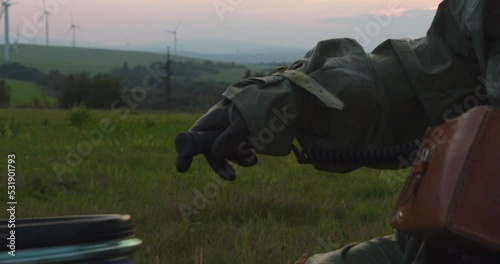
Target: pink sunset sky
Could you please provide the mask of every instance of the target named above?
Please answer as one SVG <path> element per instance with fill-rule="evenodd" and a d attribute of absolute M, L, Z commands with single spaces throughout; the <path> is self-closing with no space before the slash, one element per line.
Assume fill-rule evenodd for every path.
<path fill-rule="evenodd" d="M 80 40 L 111 45 L 123 45 L 127 42 L 132 45 L 173 40 L 171 35 L 164 32 L 172 29 L 182 20 L 178 33 L 179 41 L 199 39 L 223 39 L 274 45 L 286 43 L 286 47 L 303 48 L 311 47 L 319 40 L 337 37 L 354 37 L 359 30 L 364 31 L 368 23 L 382 23 L 374 39 L 378 40 L 388 37 L 406 37 L 415 38 L 423 35 L 431 22 L 433 13 L 440 1 L 436 0 L 263 0 L 148 0 L 142 1 L 120 0 L 46 0 L 47 9 L 52 13 L 50 20 L 50 39 L 70 40 L 70 34 L 66 34 L 70 26 L 70 14 L 73 14 L 75 24 L 83 29 L 77 33 Z M 28 42 L 34 35 L 38 44 L 45 40 L 45 24 L 43 19 L 39 20 L 43 8 L 42 0 L 17 0 L 17 4 L 10 6 L 10 32 L 15 35 L 19 26 L 21 42 Z M 377 14 L 386 19 L 384 24 L 373 17 Z M 391 21 L 387 22 L 387 14 L 392 14 Z M 3 20 L 0 35 L 4 35 Z M 405 17 L 404 22 L 395 19 Z"/>

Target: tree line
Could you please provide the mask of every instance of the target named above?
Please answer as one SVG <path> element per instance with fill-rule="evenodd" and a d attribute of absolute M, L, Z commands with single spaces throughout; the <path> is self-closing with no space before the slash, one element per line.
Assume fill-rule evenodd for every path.
<path fill-rule="evenodd" d="M 155 78 L 155 89 L 148 89 L 146 98 L 138 103 L 137 109 L 156 110 L 165 109 L 165 100 L 166 96 L 165 81 L 166 71 L 162 62 L 155 62 L 148 66 L 139 66 L 130 67 L 125 61 L 122 66 L 108 73 L 101 73 L 94 75 L 84 72 L 73 73 L 66 75 L 56 70 L 52 70 L 45 74 L 34 68 L 29 68 L 17 63 L 0 65 L 0 79 L 12 79 L 30 81 L 35 83 L 44 88 L 44 92 L 49 96 L 56 97 L 60 108 L 68 108 L 83 105 L 89 108 L 100 109 L 110 109 L 115 99 L 127 97 L 136 87 L 143 85 L 145 77 L 153 71 L 162 78 Z M 173 62 L 171 69 L 173 76 L 171 80 L 173 111 L 203 111 L 221 99 L 221 94 L 231 83 L 197 79 L 202 73 L 214 73 L 229 68 L 245 68 L 245 66 L 232 63 L 213 62 L 208 60 L 198 63 L 189 60 Z M 10 102 L 10 92 L 4 80 L 0 82 L 0 107 L 7 107 Z M 239 77 L 243 78 L 265 75 L 264 71 L 253 73 L 248 69 L 244 76 Z"/>

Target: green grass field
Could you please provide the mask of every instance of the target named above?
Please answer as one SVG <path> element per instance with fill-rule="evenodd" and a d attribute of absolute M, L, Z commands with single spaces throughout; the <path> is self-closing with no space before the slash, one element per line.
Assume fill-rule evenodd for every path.
<path fill-rule="evenodd" d="M 404 178 L 404 173 L 363 169 L 347 175 L 334 174 L 316 171 L 309 166 L 298 165 L 292 157 L 279 158 L 260 156 L 259 165 L 252 168 L 239 170 L 237 180 L 222 187 L 217 185 L 218 179 L 201 158 L 196 159 L 191 170 L 183 175 L 174 170 L 174 138 L 178 132 L 187 130 L 200 114 L 131 113 L 122 119 L 120 113 L 104 112 L 90 112 L 95 120 L 80 127 L 70 126 L 66 121 L 70 111 L 9 109 L 0 111 L 0 171 L 6 172 L 7 154 L 16 154 L 18 217 L 35 217 L 69 215 L 122 213 L 133 215 L 137 236 L 145 242 L 136 256 L 138 263 L 192 263 L 197 247 L 203 248 L 204 263 L 294 263 L 304 253 L 312 254 L 336 249 L 349 242 L 365 240 L 392 232 L 388 221 Z M 88 139 L 84 134 L 99 127 L 99 121 L 106 118 L 111 121 L 111 131 L 95 138 L 91 151 L 58 178 L 52 166 L 56 163 L 66 166 L 67 155 Z M 0 184 L 0 201 L 6 201 L 6 182 Z M 192 215 L 182 214 L 179 205 L 196 209 Z M 197 191 L 207 194 L 207 199 L 198 199 Z M 0 218 L 7 217 L 5 208 L 0 211 Z M 5 182 L 7 177 L 0 177 Z"/>
<path fill-rule="evenodd" d="M 56 103 L 57 99 L 49 96 L 45 96 L 43 92 L 38 85 L 31 82 L 15 80 L 6 80 L 6 85 L 10 88 L 11 102 L 11 106 L 31 105 L 35 99 L 41 102 L 47 101 L 48 104 L 52 105 Z"/>

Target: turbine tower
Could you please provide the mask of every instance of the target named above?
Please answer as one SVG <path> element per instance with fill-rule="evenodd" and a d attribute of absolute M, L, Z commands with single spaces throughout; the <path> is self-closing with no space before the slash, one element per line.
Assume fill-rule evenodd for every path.
<path fill-rule="evenodd" d="M 177 31 L 181 23 L 182 22 L 178 22 L 178 23 L 174 30 L 172 31 L 165 31 L 168 33 L 173 34 L 174 38 L 174 54 L 177 55 Z"/>
<path fill-rule="evenodd" d="M 172 74 L 171 69 L 171 62 L 172 64 L 170 57 L 170 47 L 168 47 L 167 50 L 167 58 L 165 66 L 166 74 L 165 80 L 166 100 L 166 109 L 167 111 L 171 111 L 172 109 L 171 90 L 172 92 L 171 82 L 171 78 Z"/>
<path fill-rule="evenodd" d="M 49 15 L 52 15 L 52 13 L 48 11 L 46 7 L 45 0 L 43 2 L 44 11 L 43 9 L 43 15 L 41 17 L 45 16 L 46 36 L 46 46 L 49 46 Z"/>
<path fill-rule="evenodd" d="M 72 12 L 71 15 L 71 25 L 67 32 L 66 33 L 67 35 L 70 31 L 74 31 L 72 32 L 73 38 L 73 43 L 72 41 L 73 48 L 76 48 L 76 29 L 80 29 L 80 30 L 82 29 L 78 26 L 74 24 Z"/>
<path fill-rule="evenodd" d="M 4 53 L 4 62 L 6 63 L 10 62 L 10 53 L 9 55 L 10 50 L 10 46 L 9 33 L 10 35 L 9 28 L 9 7 L 16 3 L 13 3 L 7 0 L 2 0 L 0 14 L 0 20 L 4 15 L 5 17 L 5 28 L 4 35 L 5 33 Z"/>

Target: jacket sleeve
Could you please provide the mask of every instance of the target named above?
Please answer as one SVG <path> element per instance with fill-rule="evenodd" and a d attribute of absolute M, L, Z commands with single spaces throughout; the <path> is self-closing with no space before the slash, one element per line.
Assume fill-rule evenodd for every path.
<path fill-rule="evenodd" d="M 492 55 L 484 25 L 487 20 L 489 0 L 447 0 L 440 4 L 426 37 L 419 39 L 388 40 L 380 44 L 370 55 L 355 41 L 350 39 L 333 39 L 320 42 L 302 58 L 293 63 L 285 72 L 300 72 L 311 78 L 318 86 L 314 89 L 306 87 L 308 83 L 294 80 L 289 74 L 240 81 L 230 86 L 224 94 L 241 111 L 249 126 L 254 142 L 258 143 L 257 152 L 272 155 L 285 155 L 289 153 L 292 142 L 296 138 L 302 147 L 331 148 L 340 150 L 371 149 L 396 145 L 421 137 L 426 127 L 439 124 L 448 119 L 487 99 L 480 78 L 491 72 L 493 80 L 498 80 L 499 55 Z M 344 171 L 340 166 L 325 166 L 317 168 L 335 171 Z M 342 103 L 339 108 L 327 103 L 333 99 Z M 475 99 L 463 101 L 472 95 Z"/>
<path fill-rule="evenodd" d="M 486 73 L 483 79 L 481 80 L 486 87 L 489 95 L 490 102 L 494 107 L 500 108 L 500 26 L 500 1 L 491 1 L 488 7 L 488 14 L 485 27 L 486 31 L 486 37 L 488 50 L 487 57 L 487 62 Z"/>

